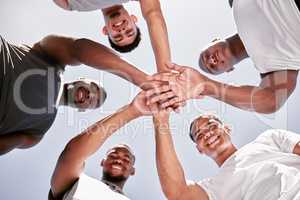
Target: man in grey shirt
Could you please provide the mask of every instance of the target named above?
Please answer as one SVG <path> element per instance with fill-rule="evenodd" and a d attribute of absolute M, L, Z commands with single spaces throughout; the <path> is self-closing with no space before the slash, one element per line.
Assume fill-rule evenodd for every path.
<path fill-rule="evenodd" d="M 82 110 L 87 109 L 93 109 L 98 107 L 102 104 L 106 97 L 104 89 L 100 87 L 92 81 L 77 81 L 61 85 L 61 76 L 64 69 L 65 65 L 72 65 L 85 64 L 94 67 L 98 69 L 107 70 L 128 80 L 141 87 L 143 82 L 148 79 L 147 75 L 122 59 L 104 46 L 87 39 L 78 39 L 56 36 L 52 35 L 44 38 L 32 47 L 25 46 L 19 47 L 8 43 L 1 36 L 0 45 L 0 132 L 0 154 L 4 154 L 16 148 L 22 149 L 31 147 L 38 143 L 51 126 L 55 118 L 58 105 L 64 105 L 78 108 Z"/>

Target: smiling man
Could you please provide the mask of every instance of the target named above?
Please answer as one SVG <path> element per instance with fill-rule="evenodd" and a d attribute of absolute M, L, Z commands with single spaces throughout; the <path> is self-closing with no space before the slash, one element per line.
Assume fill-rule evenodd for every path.
<path fill-rule="evenodd" d="M 169 88 L 174 91 L 174 96 L 179 96 L 178 100 L 187 100 L 185 94 L 195 91 L 200 92 L 197 95 L 209 96 L 241 109 L 266 114 L 274 113 L 282 107 L 296 88 L 298 74 L 300 67 L 300 10 L 300 0 L 267 0 L 262 2 L 261 0 L 234 0 L 230 2 L 233 7 L 233 13 L 238 33 L 224 40 L 217 39 L 200 53 L 199 65 L 202 70 L 213 75 L 217 75 L 234 70 L 234 66 L 246 58 L 251 58 L 261 78 L 260 82 L 256 85 L 233 85 L 213 80 L 201 73 L 188 67 L 179 67 L 178 70 L 181 71 L 182 76 L 173 77 L 164 79 L 173 83 L 177 87 Z M 161 101 L 166 101 L 170 98 L 170 94 L 166 100 L 163 95 L 157 98 Z M 177 102 L 173 100 L 169 104 Z M 177 95 L 178 93 L 183 94 L 182 96 Z M 184 90 L 179 92 L 180 88 Z"/>
<path fill-rule="evenodd" d="M 49 200 L 97 200 L 101 199 L 110 200 L 128 200 L 123 191 L 123 187 L 130 176 L 134 175 L 135 171 L 134 165 L 135 161 L 135 157 L 131 150 L 127 145 L 121 144 L 110 149 L 106 154 L 105 159 L 101 160 L 101 165 L 103 168 L 101 180 L 97 180 L 84 174 L 84 168 L 86 160 L 100 149 L 104 142 L 119 129 L 131 121 L 142 116 L 151 114 L 145 103 L 146 99 L 143 91 L 136 96 L 136 98 L 129 105 L 125 106 L 113 114 L 97 122 L 88 128 L 82 133 L 70 140 L 61 154 L 57 162 L 57 164 L 51 180 L 51 189 L 49 193 Z"/>
<path fill-rule="evenodd" d="M 108 36 L 109 42 L 112 48 L 122 53 L 129 52 L 136 48 L 139 44 L 141 39 L 141 33 L 136 24 L 139 19 L 134 15 L 129 14 L 127 10 L 124 8 L 123 4 L 128 2 L 131 0 L 53 0 L 57 5 L 66 10 L 85 11 L 102 10 L 103 15 L 104 17 L 105 25 L 102 30 L 103 34 Z M 140 3 L 141 11 L 144 18 L 148 26 L 151 42 L 156 59 L 157 69 L 160 71 L 166 71 L 165 63 L 170 62 L 171 58 L 166 24 L 162 13 L 159 0 L 132 0 Z"/>
<path fill-rule="evenodd" d="M 29 148 L 39 143 L 53 123 L 55 119 L 59 105 L 63 105 L 73 107 L 83 111 L 87 109 L 95 109 L 102 105 L 106 97 L 105 90 L 94 81 L 85 79 L 63 84 L 62 82 L 64 69 L 66 65 L 73 66 L 83 64 L 102 70 L 106 70 L 127 80 L 140 87 L 145 87 L 144 83 L 147 79 L 147 74 L 138 69 L 121 58 L 108 48 L 100 44 L 84 38 L 78 39 L 60 36 L 51 35 L 44 38 L 31 47 L 23 45 L 19 46 L 9 43 L 0 36 L 0 142 L 0 155 L 8 152 L 16 148 L 21 149 Z"/>
<path fill-rule="evenodd" d="M 157 168 L 162 188 L 167 199 L 186 200 L 252 200 L 256 199 L 265 200 L 292 200 L 300 198 L 300 135 L 284 130 L 269 130 L 261 134 L 258 138 L 238 150 L 231 141 L 231 130 L 219 119 L 212 115 L 203 115 L 192 122 L 190 130 L 190 136 L 200 153 L 209 157 L 219 166 L 220 170 L 215 176 L 205 179 L 197 183 L 186 180 L 183 169 L 177 157 L 173 143 L 169 123 L 169 116 L 168 112 L 162 112 L 153 115 L 156 137 L 156 152 Z"/>

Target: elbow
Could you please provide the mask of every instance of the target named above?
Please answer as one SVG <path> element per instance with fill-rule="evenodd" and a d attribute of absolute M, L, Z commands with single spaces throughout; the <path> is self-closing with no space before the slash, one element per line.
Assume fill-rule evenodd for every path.
<path fill-rule="evenodd" d="M 264 100 L 257 104 L 254 108 L 255 111 L 262 114 L 271 114 L 276 112 L 281 108 L 282 104 L 275 98 L 277 97 L 272 96 L 268 98 L 264 98 Z"/>
<path fill-rule="evenodd" d="M 265 114 L 271 114 L 276 112 L 280 109 L 280 105 L 279 107 L 276 103 L 271 103 L 267 105 L 265 109 L 264 109 L 262 113 Z"/>

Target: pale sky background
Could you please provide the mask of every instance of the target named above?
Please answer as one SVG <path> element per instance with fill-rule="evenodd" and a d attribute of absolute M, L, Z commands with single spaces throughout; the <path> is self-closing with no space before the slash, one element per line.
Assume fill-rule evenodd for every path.
<path fill-rule="evenodd" d="M 50 186 L 50 179 L 58 157 L 68 141 L 90 125 L 116 110 L 129 102 L 139 90 L 130 83 L 108 73 L 95 70 L 85 66 L 79 67 L 67 67 L 65 73 L 65 79 L 70 80 L 82 77 L 95 79 L 100 81 L 107 91 L 108 97 L 105 103 L 100 109 L 84 113 L 79 113 L 74 109 L 61 108 L 53 125 L 40 144 L 30 150 L 16 150 L 0 158 L 0 200 L 41 200 L 46 199 Z M 237 146 L 241 146 L 254 139 L 265 130 L 271 128 L 283 128 L 297 132 L 300 127 L 299 118 L 300 105 L 299 86 L 286 104 L 278 113 L 271 115 L 260 115 L 240 110 L 224 104 L 210 98 L 189 102 L 179 115 L 175 114 L 171 117 L 172 130 L 177 153 L 184 168 L 187 179 L 197 181 L 217 173 L 218 168 L 213 161 L 199 154 L 188 136 L 189 123 L 201 113 L 206 112 L 216 113 L 233 128 L 233 140 Z M 86 37 L 107 45 L 107 38 L 100 34 L 103 24 L 103 20 L 100 11 L 82 13 L 65 11 L 56 6 L 51 0 L 1 0 L 0 7 L 0 34 L 7 40 L 16 44 L 21 43 L 31 45 L 50 33 L 76 37 Z M 231 9 L 228 4 L 227 0 L 191 0 L 187 1 L 181 0 L 166 1 L 162 0 L 161 2 L 168 28 L 173 61 L 184 65 L 197 67 L 197 61 L 200 50 L 209 42 L 216 37 L 225 37 L 236 32 Z M 155 165 L 154 134 L 151 117 L 135 120 L 123 128 L 115 135 L 108 139 L 99 151 L 87 161 L 85 173 L 93 177 L 100 178 L 101 174 L 100 161 L 107 149 L 115 144 L 123 142 L 130 144 L 136 153 L 136 175 L 130 178 L 125 188 L 125 192 L 131 199 L 156 200 L 165 199 L 161 191 Z M 150 74 L 155 73 L 154 59 L 145 23 L 142 18 L 138 2 L 132 2 L 125 6 L 139 17 L 139 25 L 143 34 L 142 42 L 139 48 L 132 53 L 123 56 L 144 71 Z M 257 84 L 259 80 L 259 75 L 250 59 L 239 64 L 234 72 L 212 78 L 235 84 Z"/>

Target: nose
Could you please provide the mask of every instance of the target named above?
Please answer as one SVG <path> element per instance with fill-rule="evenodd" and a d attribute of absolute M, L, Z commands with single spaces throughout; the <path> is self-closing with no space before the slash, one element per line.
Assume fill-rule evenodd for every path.
<path fill-rule="evenodd" d="M 122 165 L 122 161 L 120 159 L 116 159 L 115 161 L 114 159 L 114 163 Z"/>
<path fill-rule="evenodd" d="M 124 20 L 121 25 L 117 26 L 116 29 L 118 32 L 124 32 L 126 29 L 128 22 L 125 20 Z"/>
<path fill-rule="evenodd" d="M 216 56 L 212 55 L 210 55 L 208 61 L 209 64 L 214 66 L 217 65 L 218 60 L 217 60 Z"/>

